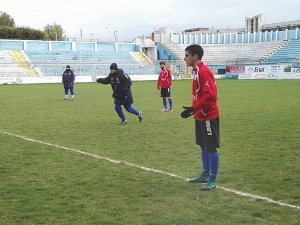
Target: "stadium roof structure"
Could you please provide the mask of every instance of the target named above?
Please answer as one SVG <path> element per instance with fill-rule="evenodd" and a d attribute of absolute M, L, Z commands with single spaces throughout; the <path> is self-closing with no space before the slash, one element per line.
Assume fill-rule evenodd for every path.
<path fill-rule="evenodd" d="M 186 32 L 190 32 L 201 31 L 209 30 L 209 28 L 192 28 L 190 29 L 183 30 Z"/>
<path fill-rule="evenodd" d="M 290 29 L 300 28 L 300 20 L 295 20 L 293 21 L 280 22 L 278 23 L 266 24 L 262 25 L 262 27 L 261 31 L 270 31 Z"/>

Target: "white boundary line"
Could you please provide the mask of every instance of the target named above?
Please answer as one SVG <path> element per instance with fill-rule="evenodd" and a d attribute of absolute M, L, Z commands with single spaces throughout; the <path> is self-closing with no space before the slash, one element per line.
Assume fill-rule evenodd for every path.
<path fill-rule="evenodd" d="M 114 163 L 121 163 L 130 166 L 138 168 L 144 170 L 167 175 L 188 181 L 190 179 L 174 174 L 155 169 L 145 167 L 134 164 L 124 161 L 116 160 L 101 156 L 86 152 L 62 146 L 37 140 L 23 136 L 14 134 L 0 130 L 0 133 L 10 136 L 16 137 L 24 140 L 36 143 L 39 143 L 43 145 L 46 145 L 66 150 L 71 151 L 90 156 L 96 158 L 108 161 Z M 293 205 L 273 200 L 269 198 L 255 195 L 223 187 L 217 186 L 217 188 L 233 193 L 240 196 L 249 197 L 253 199 L 265 200 L 265 201 L 287 207 L 298 209 L 300 210 L 300 206 Z"/>

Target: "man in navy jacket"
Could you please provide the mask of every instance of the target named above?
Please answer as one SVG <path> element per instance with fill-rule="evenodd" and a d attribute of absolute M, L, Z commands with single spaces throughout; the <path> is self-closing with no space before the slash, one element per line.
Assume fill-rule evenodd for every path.
<path fill-rule="evenodd" d="M 105 78 L 100 78 L 96 80 L 98 83 L 107 84 L 111 84 L 112 90 L 113 90 L 113 94 L 115 109 L 118 115 L 121 119 L 121 121 L 118 125 L 123 125 L 127 124 L 127 122 L 126 118 L 123 113 L 121 106 L 123 105 L 125 109 L 129 112 L 138 116 L 139 121 L 141 122 L 142 120 L 142 113 L 141 111 L 137 111 L 136 109 L 132 107 L 133 101 L 134 103 L 133 98 L 130 86 L 132 85 L 132 82 L 130 78 L 123 70 L 118 68 L 116 63 L 112 63 L 110 67 L 110 74 Z"/>
<path fill-rule="evenodd" d="M 65 70 L 62 76 L 62 82 L 64 86 L 65 93 L 65 97 L 64 100 L 68 100 L 68 91 L 70 90 L 71 95 L 73 102 L 74 100 L 74 86 L 75 76 L 72 70 L 71 70 L 69 65 L 67 65 Z"/>

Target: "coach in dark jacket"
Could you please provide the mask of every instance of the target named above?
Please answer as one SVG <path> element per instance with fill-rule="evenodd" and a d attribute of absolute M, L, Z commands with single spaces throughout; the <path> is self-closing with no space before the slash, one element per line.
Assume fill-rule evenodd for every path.
<path fill-rule="evenodd" d="M 113 93 L 112 97 L 114 98 L 115 109 L 117 113 L 122 120 L 119 124 L 122 125 L 127 124 L 127 121 L 124 115 L 122 110 L 121 105 L 123 105 L 125 109 L 129 112 L 138 116 L 140 123 L 142 120 L 142 112 L 140 112 L 135 109 L 131 106 L 134 103 L 132 94 L 131 89 L 132 82 L 130 78 L 123 70 L 118 68 L 116 63 L 112 63 L 110 67 L 110 72 L 108 76 L 104 78 L 100 78 L 96 80 L 98 83 L 107 84 L 111 84 L 112 89 Z"/>
<path fill-rule="evenodd" d="M 72 100 L 74 100 L 74 86 L 75 76 L 72 70 L 71 70 L 69 65 L 67 65 L 65 70 L 62 76 L 62 81 L 64 88 L 65 92 L 65 96 L 64 100 L 68 100 L 68 92 L 70 89 L 71 97 L 72 95 Z"/>

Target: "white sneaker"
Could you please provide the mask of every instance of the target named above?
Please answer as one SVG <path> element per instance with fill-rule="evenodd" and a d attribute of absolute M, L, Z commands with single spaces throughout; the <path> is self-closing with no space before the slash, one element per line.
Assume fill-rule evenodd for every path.
<path fill-rule="evenodd" d="M 173 112 L 173 109 L 170 109 L 169 112 Z"/>
<path fill-rule="evenodd" d="M 141 122 L 142 122 L 143 117 L 142 116 L 142 112 L 140 110 L 138 118 L 140 123 Z"/>
<path fill-rule="evenodd" d="M 122 121 L 118 124 L 121 125 L 126 125 L 127 123 L 127 121 L 125 120 L 123 121 Z"/>
<path fill-rule="evenodd" d="M 168 112 L 168 109 L 164 109 L 162 110 L 160 111 L 162 112 Z"/>

